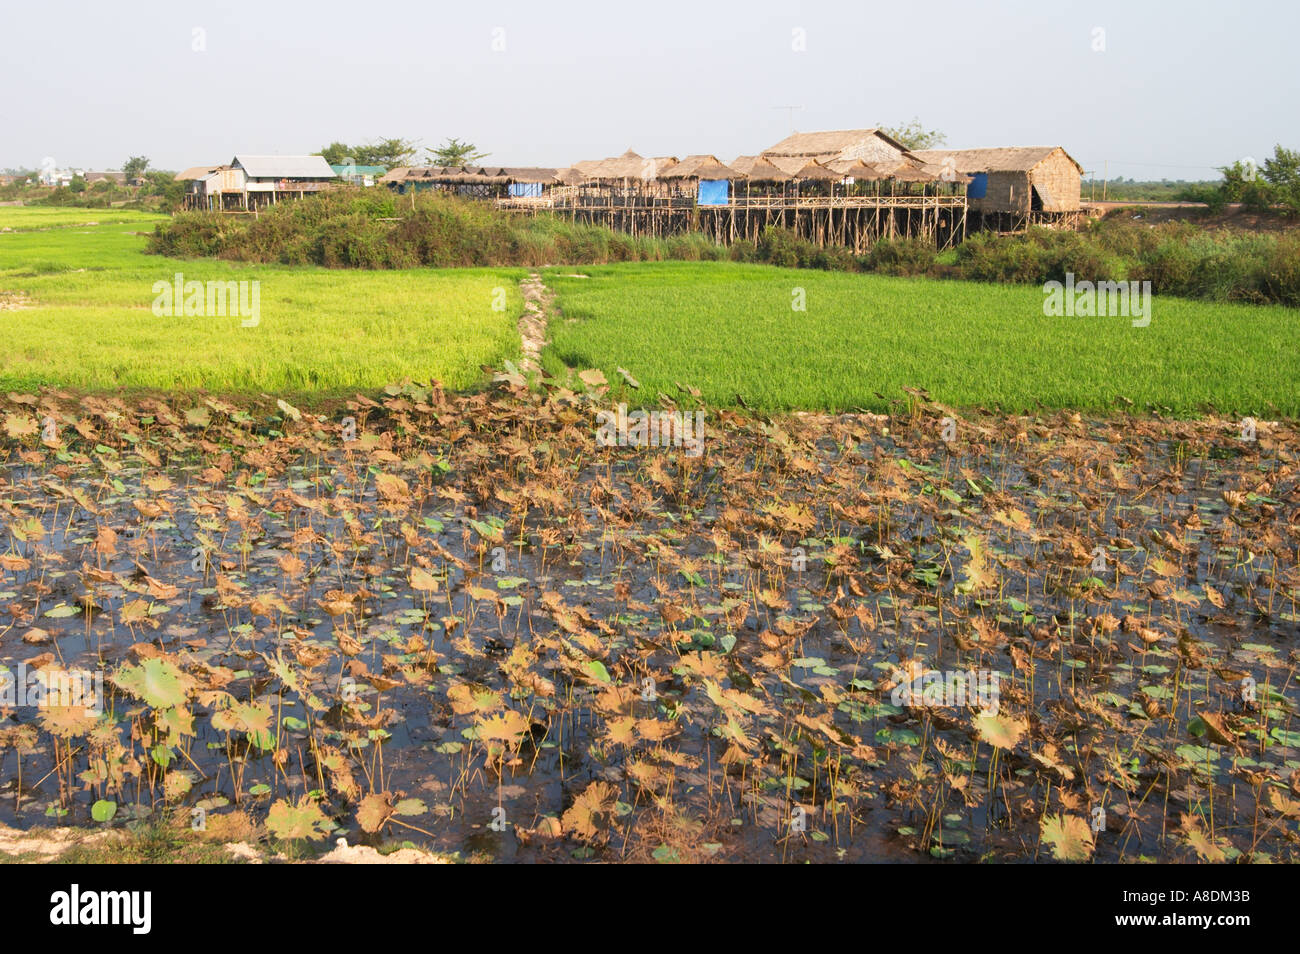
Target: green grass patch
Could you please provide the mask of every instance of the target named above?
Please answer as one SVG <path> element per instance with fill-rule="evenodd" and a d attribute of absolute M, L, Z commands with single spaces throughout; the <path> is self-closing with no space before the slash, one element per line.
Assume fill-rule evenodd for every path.
<path fill-rule="evenodd" d="M 0 206 L 0 230 L 20 231 L 72 227 L 85 225 L 135 224 L 149 230 L 157 223 L 166 221 L 167 216 L 136 210 L 34 206 L 14 207 Z"/>
<path fill-rule="evenodd" d="M 518 268 L 341 272 L 312 267 L 249 265 L 209 260 L 183 261 L 143 254 L 144 238 L 130 225 L 159 219 L 138 216 L 129 223 L 0 233 L 0 312 L 5 326 L 5 345 L 0 350 L 0 389 L 28 390 L 44 385 L 90 390 L 204 390 L 235 395 L 273 393 L 297 398 L 334 397 L 379 387 L 402 378 L 437 379 L 450 388 L 470 388 L 483 380 L 480 364 L 497 365 L 520 350 L 516 324 L 523 304 L 516 285 L 525 272 Z M 259 324 L 246 328 L 239 317 L 157 317 L 153 312 L 155 282 L 172 282 L 179 271 L 187 281 L 259 281 Z M 49 213 L 85 215 L 86 209 L 4 209 L 12 221 L 45 222 Z"/>
<path fill-rule="evenodd" d="M 1294 416 L 1300 408 L 1300 353 L 1295 346 L 1297 309 L 1202 302 L 1154 296 L 1150 326 L 1135 327 L 1124 317 L 1055 318 L 1044 315 L 1041 287 L 821 272 L 732 263 L 645 263 L 548 270 L 545 280 L 557 291 L 564 320 L 552 321 L 545 365 L 560 375 L 566 367 L 599 367 L 613 383 L 622 381 L 615 368 L 625 367 L 642 385 L 632 396 L 652 404 L 658 391 L 676 395 L 675 381 L 700 388 L 708 402 L 729 406 L 738 396 L 764 410 L 884 408 L 908 386 L 922 387 L 941 403 L 1017 411 L 1042 406 L 1104 411 L 1133 404 L 1192 416 L 1212 405 L 1225 414 Z M 802 289 L 807 311 L 795 311 L 796 289 Z"/>

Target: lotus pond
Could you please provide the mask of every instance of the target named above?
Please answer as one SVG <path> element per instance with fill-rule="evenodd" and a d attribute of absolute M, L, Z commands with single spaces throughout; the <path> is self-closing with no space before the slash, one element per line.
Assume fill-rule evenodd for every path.
<path fill-rule="evenodd" d="M 916 394 L 886 415 L 757 415 L 707 407 L 704 453 L 597 446 L 595 415 L 609 400 L 599 372 L 529 390 L 511 373 L 476 396 L 410 382 L 314 415 L 282 401 L 132 400 L 49 391 L 1 398 L 0 657 L 10 676 L 0 715 L 0 820 L 17 828 L 123 826 L 161 819 L 196 837 L 251 839 L 306 858 L 340 836 L 378 846 L 399 843 L 494 860 L 771 861 L 1296 861 L 1300 795 L 1297 659 L 1297 436 L 1291 424 L 1262 422 L 1246 437 L 1235 422 L 963 415 Z M 909 686 L 953 685 L 951 673 L 996 675 L 993 697 L 908 693 Z M 79 672 L 103 678 L 96 705 L 34 690 Z M 699 398 L 684 387 L 671 401 L 695 411 Z"/>

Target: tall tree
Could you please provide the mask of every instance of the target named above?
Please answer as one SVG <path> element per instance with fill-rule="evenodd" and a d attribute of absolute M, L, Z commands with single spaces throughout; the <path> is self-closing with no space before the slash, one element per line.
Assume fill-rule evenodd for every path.
<path fill-rule="evenodd" d="M 1277 143 L 1273 157 L 1265 160 L 1263 171 L 1264 178 L 1274 189 L 1278 201 L 1293 212 L 1300 212 L 1300 151 L 1286 149 Z"/>
<path fill-rule="evenodd" d="M 363 166 L 367 165 L 382 166 L 389 170 L 396 166 L 409 165 L 416 153 L 417 147 L 416 142 L 399 138 L 386 138 L 371 144 L 350 145 L 335 141 L 318 152 L 330 165 L 346 165 L 349 161 L 354 165 Z"/>
<path fill-rule="evenodd" d="M 901 144 L 909 150 L 920 150 L 936 148 L 946 144 L 947 138 L 945 134 L 937 130 L 926 130 L 918 118 L 914 118 L 909 122 L 892 127 L 883 125 L 877 125 L 879 130 Z"/>
<path fill-rule="evenodd" d="M 356 159 L 353 148 L 344 143 L 336 141 L 321 149 L 317 154 L 324 158 L 329 165 L 343 165 L 348 158 Z"/>
<path fill-rule="evenodd" d="M 487 157 L 488 153 L 479 151 L 474 144 L 467 142 L 462 142 L 453 137 L 449 137 L 442 145 L 436 149 L 428 150 L 428 159 L 433 165 L 448 166 L 460 166 L 474 164 Z"/>
<path fill-rule="evenodd" d="M 1300 212 L 1300 152 L 1284 148 L 1280 144 L 1275 146 L 1274 156 L 1265 160 L 1262 168 L 1251 159 L 1237 161 L 1230 166 L 1220 168 L 1224 179 L 1218 190 L 1223 201 L 1241 203 L 1245 208 L 1261 211 L 1280 205 L 1291 213 Z"/>
<path fill-rule="evenodd" d="M 358 164 L 383 166 L 387 168 L 409 165 L 415 156 L 417 148 L 416 142 L 399 138 L 387 138 L 358 149 Z"/>
<path fill-rule="evenodd" d="M 143 177 L 150 164 L 150 160 L 146 157 L 140 156 L 131 156 L 123 166 L 123 171 L 128 184 Z"/>

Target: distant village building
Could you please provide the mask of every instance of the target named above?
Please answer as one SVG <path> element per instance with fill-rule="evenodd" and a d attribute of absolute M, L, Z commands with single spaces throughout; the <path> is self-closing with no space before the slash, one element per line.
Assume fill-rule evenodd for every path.
<path fill-rule="evenodd" d="M 832 161 L 859 160 L 871 166 L 895 166 L 909 159 L 912 154 L 901 144 L 876 128 L 794 133 L 762 152 L 761 156 L 788 172 L 794 172 L 812 160 L 824 165 Z"/>
<path fill-rule="evenodd" d="M 1034 224 L 1054 223 L 1074 218 L 1081 208 L 1082 166 L 1060 146 L 987 148 L 954 150 L 942 149 L 917 151 L 915 155 L 933 167 L 954 169 L 971 177 L 967 192 L 971 212 L 978 216 L 976 227 L 1015 230 Z"/>
<path fill-rule="evenodd" d="M 645 157 L 629 149 L 619 156 L 574 162 L 570 170 L 572 185 L 557 195 L 561 207 L 587 222 L 598 222 L 636 234 L 642 231 L 643 217 L 636 210 L 690 205 L 689 200 L 685 200 L 660 178 L 660 173 L 680 163 L 675 156 Z M 630 215 L 624 215 L 626 210 L 634 210 Z"/>
<path fill-rule="evenodd" d="M 599 179 L 607 181 L 650 181 L 656 179 L 659 171 L 678 163 L 678 159 L 672 156 L 644 157 L 629 149 L 619 156 L 595 160 L 585 160 L 574 163 L 571 168 L 586 179 Z"/>
<path fill-rule="evenodd" d="M 265 156 L 244 154 L 235 156 L 231 163 L 232 169 L 243 174 L 245 186 L 245 208 L 250 209 L 262 208 L 287 198 L 300 198 L 338 181 L 338 177 L 324 158 L 318 155 L 292 156 Z"/>
<path fill-rule="evenodd" d="M 709 154 L 690 155 L 680 162 L 659 171 L 658 179 L 671 184 L 676 182 L 686 184 L 685 195 L 693 196 L 698 206 L 725 206 L 731 202 L 733 181 L 745 177 L 733 169 L 724 164 L 715 156 Z"/>
<path fill-rule="evenodd" d="M 174 179 L 188 183 L 184 208 L 214 211 L 256 211 L 286 199 L 300 198 L 317 192 L 341 180 L 322 156 L 255 156 L 237 154 L 229 164 L 191 167 L 178 174 Z"/>
<path fill-rule="evenodd" d="M 84 178 L 88 185 L 93 185 L 98 182 L 103 181 L 108 181 L 118 186 L 125 186 L 127 182 L 125 173 L 120 171 L 94 171 L 84 173 Z"/>
<path fill-rule="evenodd" d="M 472 198 L 494 199 L 503 204 L 539 205 L 548 199 L 552 188 L 562 183 L 561 170 L 548 167 L 448 166 L 427 166 L 423 167 L 396 167 L 385 174 L 377 181 L 396 193 L 403 194 L 430 190 L 447 192 Z"/>
<path fill-rule="evenodd" d="M 43 168 L 38 175 L 38 181 L 41 185 L 49 187 L 68 187 L 74 178 L 84 174 L 84 170 L 76 169 L 65 169 Z"/>
<path fill-rule="evenodd" d="M 720 242 L 757 241 L 768 227 L 784 228 L 819 244 L 842 244 L 862 252 L 879 238 L 910 234 L 945 248 L 965 233 L 965 177 L 942 180 L 892 138 L 872 128 L 791 135 L 757 156 L 742 156 L 728 164 L 709 154 L 646 158 L 631 150 L 613 158 L 576 162 L 570 170 L 580 181 L 552 193 L 554 210 L 577 220 L 657 237 L 698 230 Z"/>
<path fill-rule="evenodd" d="M 242 173 L 235 173 L 230 165 L 212 165 L 191 167 L 177 174 L 174 181 L 186 183 L 186 192 L 183 202 L 183 208 L 190 210 L 217 211 L 244 211 L 244 178 Z"/>
<path fill-rule="evenodd" d="M 721 242 L 758 241 L 769 227 L 783 228 L 818 244 L 838 244 L 863 252 L 881 238 L 911 236 L 947 249 L 975 229 L 1019 230 L 1033 224 L 1068 225 L 1079 215 L 1082 167 L 1059 146 L 957 150 L 911 150 L 877 127 L 792 134 L 759 153 L 725 163 L 712 154 L 646 157 L 630 149 L 615 157 L 579 161 L 567 168 L 488 166 L 400 166 L 384 172 L 382 166 L 330 165 L 320 156 L 236 156 L 229 164 L 189 168 L 175 178 L 187 183 L 185 207 L 230 212 L 256 211 L 283 199 L 311 195 L 334 184 L 382 185 L 401 196 L 429 190 L 494 202 L 500 208 L 527 211 L 549 210 L 571 219 L 653 237 L 699 231 Z"/>
<path fill-rule="evenodd" d="M 385 175 L 388 170 L 386 166 L 378 165 L 330 164 L 330 168 L 342 182 L 363 187 L 373 187 L 379 179 Z"/>

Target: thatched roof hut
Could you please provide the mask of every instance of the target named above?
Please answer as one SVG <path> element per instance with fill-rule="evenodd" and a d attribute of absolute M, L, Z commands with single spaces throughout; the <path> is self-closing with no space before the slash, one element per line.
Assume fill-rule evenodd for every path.
<path fill-rule="evenodd" d="M 559 173 L 566 170 L 544 167 L 482 167 L 431 166 L 427 167 L 395 167 L 377 181 L 388 185 L 412 183 L 427 185 L 506 185 L 519 183 L 556 184 L 560 182 Z"/>
<path fill-rule="evenodd" d="M 657 157 L 645 158 L 630 149 L 620 156 L 596 160 L 586 160 L 575 163 L 571 166 L 589 180 L 652 180 L 657 178 L 661 170 L 677 164 L 677 157 Z"/>
<path fill-rule="evenodd" d="M 844 177 L 840 174 L 815 160 L 808 160 L 798 170 L 792 173 L 791 178 L 804 181 L 838 181 Z"/>
<path fill-rule="evenodd" d="M 514 183 L 533 183 L 552 184 L 558 182 L 558 173 L 563 170 L 547 167 L 502 167 L 496 170 L 496 174 L 504 177 Z"/>
<path fill-rule="evenodd" d="M 557 170 L 555 178 L 559 184 L 570 186 L 578 185 L 585 180 L 585 177 L 580 171 L 573 167 L 569 167 Z"/>
<path fill-rule="evenodd" d="M 174 181 L 180 182 L 198 180 L 202 179 L 211 173 L 219 170 L 232 168 L 229 165 L 214 164 L 213 165 L 192 167 L 186 169 L 178 173 L 174 177 Z"/>
<path fill-rule="evenodd" d="M 793 177 L 786 171 L 766 157 L 758 156 L 740 156 L 729 165 L 751 181 L 782 182 L 787 181 Z"/>
<path fill-rule="evenodd" d="M 439 166 L 417 167 L 407 167 L 399 166 L 393 168 L 378 180 L 382 184 L 390 185 L 411 182 L 420 182 L 426 184 L 432 184 L 446 181 L 453 178 L 461 178 L 466 174 L 463 167 L 443 167 Z"/>
<path fill-rule="evenodd" d="M 803 157 L 797 157 L 763 154 L 761 158 L 780 169 L 790 178 L 794 178 L 796 173 L 806 165 L 809 160 Z"/>
<path fill-rule="evenodd" d="M 859 159 L 851 160 L 834 160 L 826 163 L 826 167 L 830 169 L 846 179 L 850 178 L 856 181 L 877 181 L 887 178 L 886 173 L 879 167 L 868 164 Z"/>
<path fill-rule="evenodd" d="M 776 161 L 776 157 L 788 157 L 806 160 L 813 159 L 825 163 L 836 160 L 860 159 L 869 164 L 896 162 L 908 157 L 910 153 L 903 145 L 876 128 L 795 133 L 763 151 L 763 155 Z"/>
<path fill-rule="evenodd" d="M 1060 147 L 1042 146 L 918 151 L 915 155 L 930 167 L 954 171 L 972 177 L 967 191 L 971 210 L 985 212 L 1068 212 L 1080 209 L 1082 166 Z"/>
<path fill-rule="evenodd" d="M 878 167 L 885 177 L 891 179 L 902 182 L 914 182 L 931 183 L 939 180 L 939 176 L 935 173 L 927 170 L 922 162 L 911 160 L 905 160 L 900 162 Z"/>
<path fill-rule="evenodd" d="M 691 155 L 676 164 L 659 171 L 658 178 L 666 179 L 728 180 L 745 177 L 742 173 L 722 163 L 714 155 Z"/>

